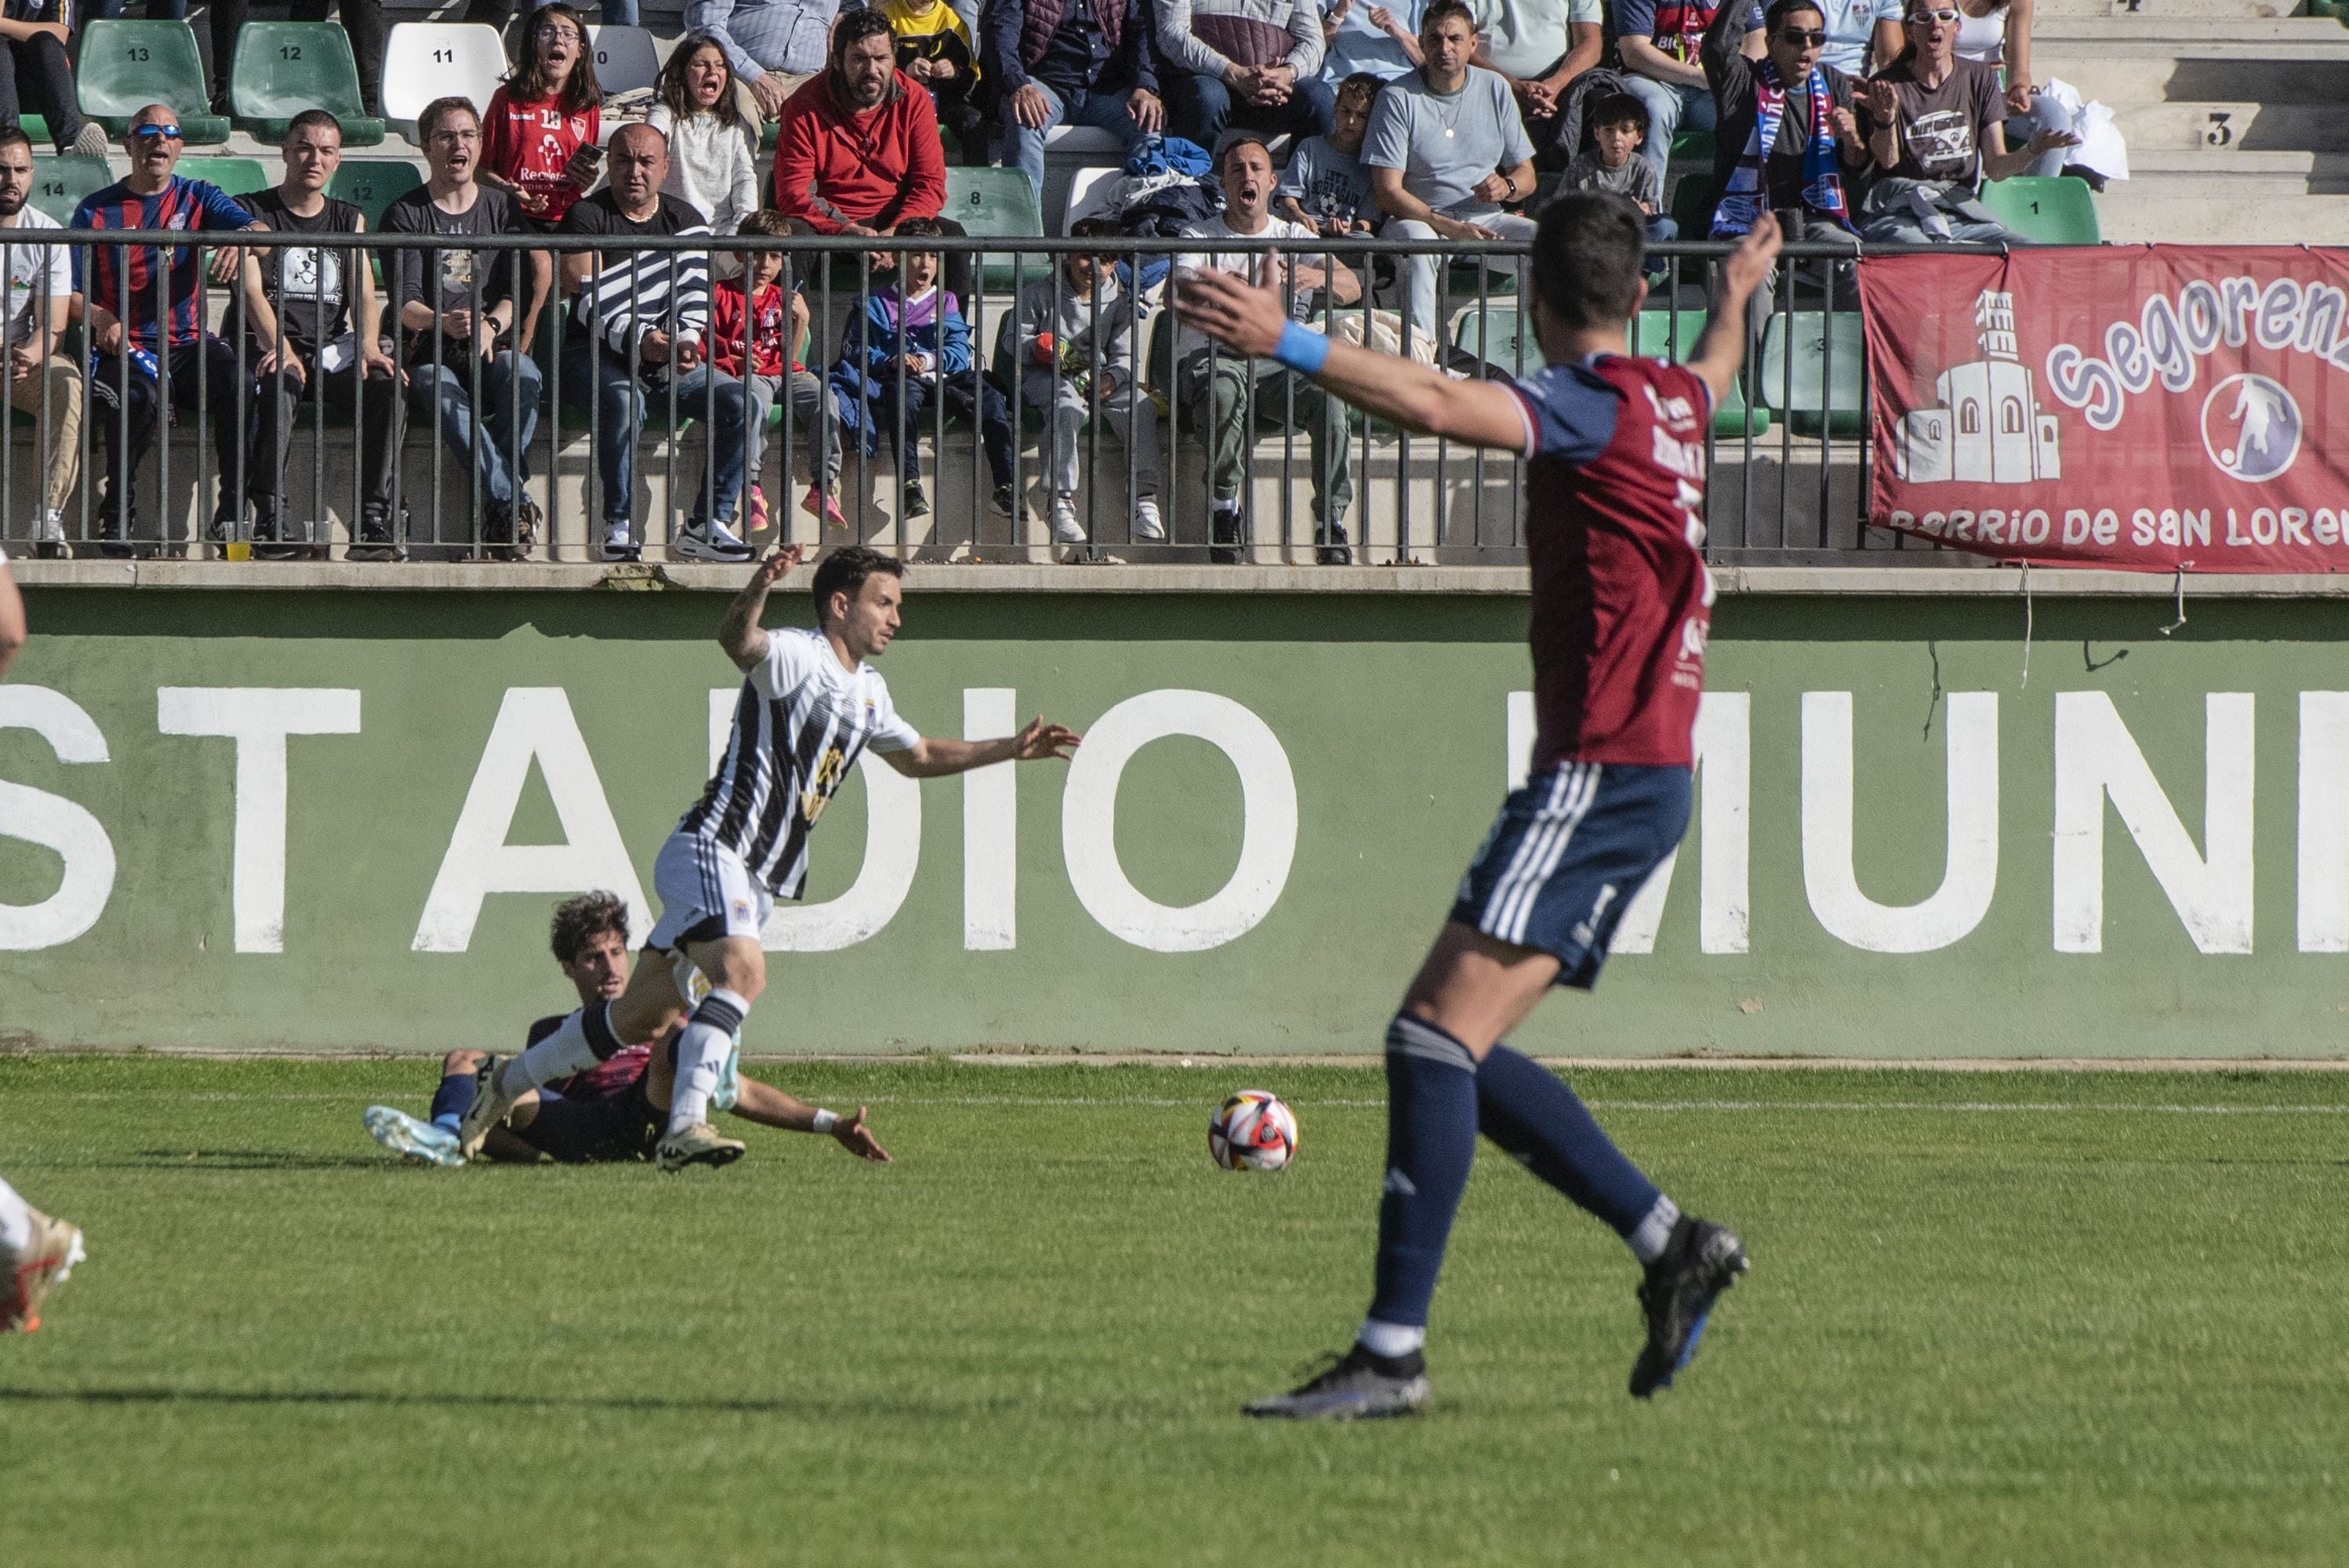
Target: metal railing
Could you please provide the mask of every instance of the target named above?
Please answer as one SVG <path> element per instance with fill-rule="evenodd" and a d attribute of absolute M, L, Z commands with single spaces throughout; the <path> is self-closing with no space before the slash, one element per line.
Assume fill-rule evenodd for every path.
<path fill-rule="evenodd" d="M 368 422 L 358 387 L 345 427 L 321 375 L 303 377 L 292 404 L 309 439 L 290 442 L 287 481 L 272 485 L 254 438 L 262 399 L 282 396 L 290 373 L 262 368 L 233 285 L 198 269 L 194 319 L 226 349 L 159 355 L 150 372 L 122 354 L 90 355 L 78 305 L 65 347 L 85 380 L 76 492 L 61 510 L 62 547 L 77 554 L 327 555 L 357 540 L 372 502 L 411 558 L 606 559 L 604 521 L 623 515 L 647 557 L 676 556 L 687 518 L 728 517 L 740 534 L 752 486 L 768 500 L 771 537 L 951 558 L 1412 562 L 1516 559 L 1522 549 L 1526 463 L 1317 407 L 1318 391 L 1267 361 L 1241 362 L 1178 331 L 1166 306 L 1177 259 L 1207 249 L 1199 240 L 654 238 L 618 247 L 585 236 L 336 234 L 1 230 L 0 262 L 10 276 L 27 247 L 71 246 L 87 278 L 94 253 L 211 245 L 337 253 L 351 312 L 368 262 L 385 263 L 377 297 L 401 383 L 406 442 L 384 500 L 367 494 Z M 1831 245 L 1789 246 L 1772 293 L 1775 326 L 1755 315 L 1740 402 L 1773 416 L 1720 414 L 1710 436 L 1709 549 L 1719 559 L 1794 559 L 1922 546 L 1867 530 L 1868 393 L 1857 350 L 1855 252 Z M 636 269 L 666 252 L 781 255 L 783 294 L 803 288 L 812 324 L 806 366 L 823 384 L 809 410 L 786 356 L 774 438 L 741 421 L 742 489 L 719 495 L 715 439 L 730 378 L 710 376 L 688 397 L 671 376 L 637 374 L 630 451 L 657 443 L 659 483 L 632 464 L 630 496 L 604 495 L 595 455 L 616 440 L 601 397 L 593 289 L 578 315 L 562 296 L 561 258 L 590 250 Z M 1292 268 L 1352 268 L 1369 287 L 1342 304 L 1327 286 L 1293 294 L 1294 313 L 1327 331 L 1475 377 L 1530 375 L 1541 363 L 1530 324 L 1527 246 L 1327 239 L 1290 258 Z M 391 286 L 403 251 L 478 320 L 495 294 L 484 263 L 443 268 L 450 258 L 509 257 L 526 301 L 534 254 L 554 283 L 528 347 L 509 333 L 488 357 L 471 352 L 425 397 Z M 968 376 L 852 377 L 840 360 L 864 299 L 916 253 L 936 253 L 968 327 Z M 1053 320 L 1075 296 L 1062 259 L 1074 252 L 1115 259 L 1132 304 L 1131 373 L 1111 380 L 1004 330 L 1023 288 L 1050 278 Z M 1693 348 L 1721 243 L 1675 242 L 1652 248 L 1650 298 L 1631 349 L 1677 359 Z M 40 542 L 41 519 L 19 474 L 45 477 L 67 421 L 46 373 L 0 448 L 0 531 L 14 551 Z M 96 383 L 128 408 L 138 375 L 151 375 L 159 413 L 150 485 L 101 495 L 91 458 L 119 475 L 139 468 L 125 418 L 112 419 L 113 450 L 94 453 Z M 1084 417 L 1074 493 L 1083 542 L 1051 542 L 1052 488 L 1032 507 L 1030 482 L 1052 467 L 1055 405 L 1072 394 Z M 795 500 L 837 451 L 843 527 L 830 527 Z M 910 446 L 899 465 L 937 493 L 935 511 L 912 516 L 903 485 L 877 481 L 880 456 Z M 1126 459 L 1103 416 L 1122 412 L 1126 428 L 1163 429 L 1154 472 Z M 1237 448 L 1237 521 L 1219 529 L 1209 449 L 1220 444 L 1227 470 Z M 1433 321 L 1413 320 L 1404 274 L 1418 257 L 1434 258 Z M 879 331 L 892 364 L 920 349 L 923 327 L 897 311 Z M 325 265 L 310 265 L 311 294 L 288 294 L 282 266 L 269 303 L 329 309 Z M 495 505 L 493 475 L 533 500 L 547 526 L 535 541 L 517 536 L 530 508 Z M 275 494 L 282 539 L 255 541 L 254 497 Z M 195 418 L 194 453 L 174 455 L 171 410 L 183 399 Z M 168 268 L 149 261 L 150 320 L 169 319 Z M 11 318 L 52 306 L 46 268 L 37 289 L 11 294 Z M 1351 504 L 1310 513 L 1341 473 L 1360 476 Z M 213 374 L 200 373 L 207 353 L 235 357 L 223 410 Z M 684 325 L 674 290 L 647 319 L 674 339 Z M 1107 324 L 1099 290 L 1078 314 L 1095 342 Z M 1145 538 L 1136 515 L 1154 492 L 1166 537 Z M 1222 254 L 1289 248 L 1266 241 L 1217 241 Z M 680 459 L 698 443 L 703 467 L 680 488 Z M 1785 348 L 1765 371 L 1758 349 L 1772 334 Z M 531 396 L 493 397 L 502 377 Z M 753 371 L 745 341 L 725 346 Z M 1010 516 L 993 503 L 1009 484 Z"/>

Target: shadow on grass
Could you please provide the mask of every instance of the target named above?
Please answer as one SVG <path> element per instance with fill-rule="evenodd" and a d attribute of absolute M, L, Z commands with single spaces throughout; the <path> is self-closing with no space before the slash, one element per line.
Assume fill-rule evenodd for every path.
<path fill-rule="evenodd" d="M 678 1412 L 829 1417 L 843 1413 L 837 1402 L 806 1398 L 690 1398 L 654 1396 L 561 1396 L 518 1394 L 406 1393 L 362 1390 L 237 1390 L 156 1387 L 16 1388 L 0 1387 L 0 1404 L 67 1404 L 129 1406 L 181 1404 L 238 1407 L 288 1406 L 610 1410 L 640 1413 Z M 870 1402 L 859 1401 L 859 1408 L 870 1412 Z"/>

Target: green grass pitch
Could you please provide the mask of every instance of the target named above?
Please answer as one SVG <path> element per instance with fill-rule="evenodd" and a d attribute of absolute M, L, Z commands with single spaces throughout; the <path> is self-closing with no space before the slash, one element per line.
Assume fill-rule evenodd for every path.
<path fill-rule="evenodd" d="M 1384 1110 L 1377 1072 L 1335 1068 L 767 1065 L 762 1074 L 837 1107 L 867 1099 L 897 1165 L 865 1169 L 824 1141 L 747 1129 L 750 1156 L 727 1171 L 403 1168 L 366 1140 L 357 1113 L 378 1099 L 421 1109 L 429 1064 L 0 1058 L 0 1173 L 88 1231 L 91 1260 L 57 1296 L 43 1333 L 0 1339 L 0 1564 L 1050 1563 L 2339 1564 L 2349 1535 L 2349 1075 L 1620 1070 L 1576 1075 L 1607 1126 L 1687 1207 L 1736 1224 L 1755 1258 L 1678 1386 L 1649 1406 L 1623 1392 L 1638 1336 L 1632 1263 L 1615 1238 L 1488 1149 L 1464 1202 L 1433 1324 L 1433 1407 L 1422 1419 L 1338 1429 L 1249 1423 L 1237 1408 L 1347 1337 L 1366 1300 Z M 1289 1097 L 1303 1126 L 1299 1163 L 1279 1177 L 1217 1172 L 1203 1136 L 1215 1100 L 1253 1084 Z"/>

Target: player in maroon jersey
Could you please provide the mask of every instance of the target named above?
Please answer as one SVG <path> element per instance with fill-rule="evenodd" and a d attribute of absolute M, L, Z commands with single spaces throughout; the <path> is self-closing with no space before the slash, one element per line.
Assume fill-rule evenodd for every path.
<path fill-rule="evenodd" d="M 1427 1399 L 1423 1348 L 1429 1302 L 1480 1130 L 1624 1238 L 1645 1269 L 1638 1293 L 1648 1326 L 1630 1390 L 1647 1398 L 1688 1362 L 1714 1300 L 1748 1264 L 1743 1243 L 1727 1228 L 1685 1214 L 1610 1142 L 1560 1078 L 1501 1043 L 1554 985 L 1592 986 L 1624 908 L 1683 835 L 1692 799 L 1692 744 L 1713 586 L 1702 557 L 1705 429 L 1743 363 L 1744 305 L 1775 263 L 1780 234 L 1766 214 L 1726 262 L 1710 321 L 1685 366 L 1630 358 L 1625 329 L 1644 299 L 1644 215 L 1619 195 L 1571 191 L 1545 207 L 1533 249 L 1533 323 L 1547 368 L 1524 382 L 1454 380 L 1428 366 L 1330 341 L 1288 317 L 1278 293 L 1219 273 L 1182 279 L 1177 315 L 1237 354 L 1274 358 L 1372 416 L 1406 429 L 1526 457 L 1532 647 L 1539 730 L 1530 779 L 1508 797 L 1385 1038 L 1390 1122 L 1373 1302 L 1353 1347 L 1299 1389 L 1249 1405 L 1256 1416 L 1336 1419 L 1408 1414 Z"/>

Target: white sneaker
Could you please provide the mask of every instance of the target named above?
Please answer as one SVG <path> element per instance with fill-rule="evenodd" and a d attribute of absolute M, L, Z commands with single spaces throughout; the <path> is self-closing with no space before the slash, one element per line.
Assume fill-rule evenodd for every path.
<path fill-rule="evenodd" d="M 709 520 L 697 522 L 688 522 L 672 540 L 672 554 L 685 559 L 719 562 L 740 562 L 749 561 L 753 553 L 752 548 L 738 537 L 723 522 Z"/>
<path fill-rule="evenodd" d="M 632 540 L 630 527 L 626 523 L 615 522 L 607 524 L 605 536 L 601 548 L 601 558 L 606 562 L 633 562 L 639 559 L 639 548 Z"/>
<path fill-rule="evenodd" d="M 1066 546 L 1082 546 L 1088 542 L 1087 535 L 1073 502 L 1072 495 L 1063 492 L 1055 495 L 1050 509 L 1054 543 Z"/>
<path fill-rule="evenodd" d="M 1137 540 L 1148 542 L 1164 542 L 1166 538 L 1165 528 L 1154 497 L 1144 496 L 1137 499 L 1133 518 L 1133 533 Z"/>
<path fill-rule="evenodd" d="M 104 126 L 94 120 L 86 120 L 71 149 L 75 156 L 104 158 L 111 151 L 111 145 Z"/>
<path fill-rule="evenodd" d="M 368 1133 L 383 1147 L 414 1162 L 444 1167 L 460 1167 L 468 1163 L 458 1147 L 458 1138 L 442 1127 L 418 1119 L 388 1106 L 369 1107 L 362 1117 Z"/>

